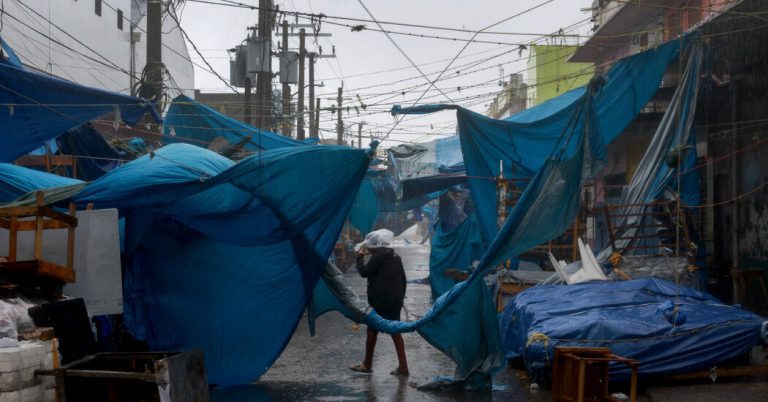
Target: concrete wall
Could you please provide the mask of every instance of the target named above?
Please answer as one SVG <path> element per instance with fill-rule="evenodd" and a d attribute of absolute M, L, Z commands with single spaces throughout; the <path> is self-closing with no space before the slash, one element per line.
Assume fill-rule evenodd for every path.
<path fill-rule="evenodd" d="M 114 314 L 122 314 L 122 284 L 120 254 L 120 245 L 117 210 L 113 209 L 78 211 L 78 226 L 75 232 L 75 250 L 74 267 L 76 274 L 76 283 L 65 285 L 64 294 L 73 297 L 82 297 L 85 301 L 88 311 L 91 315 Z M 63 265 L 66 263 L 67 230 L 45 230 L 43 240 L 43 256 L 46 260 Z M 19 232 L 18 241 L 18 260 L 32 259 L 34 247 L 34 231 Z M 0 228 L 0 255 L 8 255 L 8 231 Z"/>

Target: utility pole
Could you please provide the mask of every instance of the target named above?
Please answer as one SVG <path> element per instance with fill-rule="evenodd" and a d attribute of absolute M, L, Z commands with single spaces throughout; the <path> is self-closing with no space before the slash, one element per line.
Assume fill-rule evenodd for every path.
<path fill-rule="evenodd" d="M 309 124 L 310 138 L 316 138 L 317 134 L 315 131 L 315 127 L 314 104 L 315 100 L 314 87 L 314 59 L 315 61 L 314 53 L 309 53 L 309 115 Z"/>
<path fill-rule="evenodd" d="M 244 76 L 244 117 L 245 123 L 251 125 L 252 123 L 252 101 L 251 94 L 252 90 L 251 85 L 251 80 L 247 72 L 246 72 Z M 259 126 L 260 122 L 257 116 L 257 126 Z M 259 95 L 257 94 L 257 100 Z M 258 113 L 258 106 L 257 111 Z"/>
<path fill-rule="evenodd" d="M 315 124 L 313 129 L 313 133 L 311 138 L 318 138 L 319 136 L 319 130 L 320 108 L 320 103 L 321 99 L 320 98 L 316 98 L 315 112 L 315 116 L 314 120 Z"/>
<path fill-rule="evenodd" d="M 343 136 L 344 130 L 342 118 L 342 100 L 343 102 L 342 96 L 343 88 L 339 86 L 338 91 L 337 103 L 338 107 L 337 124 L 337 142 L 338 146 L 343 144 Z"/>
<path fill-rule="evenodd" d="M 283 119 L 282 134 L 287 137 L 291 137 L 291 123 L 292 119 L 289 119 L 290 111 L 291 94 L 290 93 L 290 86 L 288 82 L 282 82 L 282 111 Z M 282 26 L 282 50 L 284 53 L 288 51 L 288 23 L 287 19 L 283 19 Z M 281 69 L 284 68 L 281 64 Z"/>
<path fill-rule="evenodd" d="M 361 121 L 358 125 L 358 148 L 362 148 L 362 128 L 363 124 Z"/>
<path fill-rule="evenodd" d="M 304 75 L 306 51 L 305 50 L 305 29 L 301 28 L 300 31 L 299 58 L 299 75 L 298 94 L 297 117 L 297 140 L 305 140 L 304 125 L 304 85 L 305 79 Z"/>
<path fill-rule="evenodd" d="M 256 87 L 257 111 L 256 126 L 263 129 L 269 129 L 272 105 L 272 84 L 271 53 L 269 50 L 271 46 L 272 34 L 271 28 L 273 21 L 272 0 L 259 0 L 259 5 L 260 9 L 259 14 L 258 37 L 263 46 L 267 47 L 263 54 L 267 56 L 267 60 L 263 62 L 266 68 L 266 71 L 259 70 L 256 75 L 257 79 Z M 246 86 L 249 80 L 246 76 Z"/>
<path fill-rule="evenodd" d="M 147 4 L 147 42 L 146 81 L 142 88 L 140 95 L 144 98 L 156 101 L 156 107 L 160 107 L 159 103 L 162 97 L 163 91 L 162 58 L 162 5 L 161 0 L 149 0 Z"/>

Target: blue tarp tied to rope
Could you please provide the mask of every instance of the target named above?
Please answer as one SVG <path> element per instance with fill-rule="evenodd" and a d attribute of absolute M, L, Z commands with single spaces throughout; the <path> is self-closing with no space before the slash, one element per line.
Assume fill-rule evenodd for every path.
<path fill-rule="evenodd" d="M 243 143 L 242 148 L 252 151 L 298 146 L 316 143 L 316 139 L 305 141 L 299 141 L 268 131 L 260 129 L 229 117 L 184 95 L 179 95 L 172 102 L 166 115 L 163 131 L 166 143 L 185 142 L 206 148 L 214 139 L 221 137 L 233 144 Z"/>
<path fill-rule="evenodd" d="M 9 162 L 39 147 L 47 141 L 62 135 L 67 131 L 88 121 L 110 113 L 118 114 L 121 120 L 130 125 L 135 124 L 146 112 L 150 112 L 158 122 L 162 120 L 153 107 L 145 100 L 80 85 L 6 63 L 0 63 L 0 103 L 5 105 L 0 113 L 0 162 Z"/>
<path fill-rule="evenodd" d="M 291 337 L 322 273 L 369 163 L 373 151 L 334 146 L 295 147 L 266 151 L 236 163 L 205 149 L 185 144 L 172 144 L 116 169 L 90 184 L 74 196 L 74 200 L 80 207 L 92 202 L 98 208 L 117 208 L 126 219 L 125 238 L 126 272 L 124 282 L 124 304 L 126 324 L 133 335 L 148 342 L 153 350 L 184 350 L 201 347 L 205 352 L 209 382 L 220 385 L 243 384 L 256 380 L 277 358 Z M 44 173 L 15 167 L 41 189 L 53 181 L 56 185 L 65 184 Z M 22 173 L 16 170 L 9 185 L 16 192 L 35 188 L 14 178 Z M 1 173 L 11 166 L 2 165 Z"/>
<path fill-rule="evenodd" d="M 760 341 L 762 318 L 750 312 L 726 305 L 711 296 L 661 279 L 647 278 L 618 282 L 594 282 L 565 286 L 537 286 L 522 292 L 509 303 L 501 318 L 502 335 L 505 357 L 509 359 L 522 357 L 528 369 L 541 376 L 551 363 L 555 347 L 562 346 L 597 347 L 609 347 L 616 355 L 640 360 L 639 373 L 643 375 L 672 373 L 709 369 L 723 361 L 747 352 Z M 628 379 L 631 370 L 617 363 L 611 373 L 615 379 Z M 670 316 L 669 309 L 679 308 Z"/>
<path fill-rule="evenodd" d="M 413 108 L 393 108 L 392 113 L 428 113 L 448 109 L 456 109 L 462 150 L 470 188 L 477 208 L 477 213 L 486 241 L 490 241 L 497 235 L 496 183 L 490 179 L 498 175 L 501 160 L 505 178 L 530 179 L 541 170 L 587 93 L 585 87 L 581 87 L 503 120 L 494 120 L 454 105 L 426 105 Z M 624 130 L 655 93 L 669 63 L 677 54 L 680 44 L 678 40 L 618 61 L 604 76 L 605 82 L 604 88 L 595 96 L 594 105 L 597 123 L 605 144 L 609 143 Z M 572 142 L 569 153 L 574 153 Z"/>

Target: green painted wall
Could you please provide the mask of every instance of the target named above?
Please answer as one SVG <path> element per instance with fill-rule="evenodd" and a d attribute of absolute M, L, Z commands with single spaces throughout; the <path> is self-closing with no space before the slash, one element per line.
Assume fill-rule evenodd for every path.
<path fill-rule="evenodd" d="M 568 58 L 577 50 L 578 46 L 532 45 L 530 49 L 530 56 L 528 62 L 528 89 L 529 107 L 534 106 L 568 91 L 588 83 L 592 76 L 594 69 L 591 63 L 567 63 Z"/>

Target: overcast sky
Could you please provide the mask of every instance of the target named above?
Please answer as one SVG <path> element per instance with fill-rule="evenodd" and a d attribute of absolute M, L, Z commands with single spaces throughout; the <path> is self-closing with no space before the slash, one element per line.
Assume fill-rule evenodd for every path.
<path fill-rule="evenodd" d="M 365 4 L 377 20 L 474 30 L 478 30 L 543 3 L 541 7 L 493 27 L 488 31 L 520 34 L 480 35 L 476 39 L 504 44 L 471 43 L 447 71 L 443 79 L 436 84 L 453 102 L 481 113 L 485 112 L 495 92 L 499 90 L 499 77 L 526 71 L 528 51 L 518 52 L 518 43 L 551 43 L 561 41 L 523 34 L 549 34 L 575 24 L 577 29 L 567 29 L 567 33 L 588 35 L 592 26 L 589 13 L 580 9 L 591 6 L 591 0 L 476 0 L 363 0 Z M 322 108 L 335 104 L 337 86 L 345 87 L 345 104 L 359 106 L 358 94 L 369 109 L 358 114 L 354 109 L 343 115 L 348 134 L 358 135 L 356 123 L 364 121 L 363 144 L 367 145 L 370 140 L 364 137 L 372 133 L 387 134 L 396 120 L 387 111 L 394 104 L 409 106 L 427 90 L 426 81 L 383 33 L 372 31 L 352 32 L 348 27 L 334 26 L 329 23 L 359 24 L 348 21 L 329 19 L 321 27 L 321 32 L 331 33 L 332 37 L 307 40 L 308 51 L 317 51 L 320 45 L 326 55 L 335 44 L 337 59 L 319 59 L 315 69 L 317 80 L 326 86 L 315 90 L 322 99 Z M 239 44 L 247 34 L 246 27 L 255 25 L 259 12 L 247 9 L 188 2 L 181 11 L 182 26 L 206 58 L 222 76 L 228 77 L 229 70 L 227 49 Z M 457 55 L 466 42 L 405 36 L 392 34 L 393 38 L 402 49 L 425 73 L 433 78 Z M 403 141 L 426 141 L 455 132 L 455 112 L 442 112 L 434 115 L 406 117 L 391 134 L 384 146 L 393 146 Z M 276 0 L 281 10 L 370 19 L 358 0 Z M 195 69 L 196 88 L 209 92 L 225 92 L 230 91 L 216 77 L 200 68 Z M 470 39 L 471 33 L 386 25 L 388 30 L 463 39 Z M 335 116 L 324 111 L 321 115 L 321 137 L 335 138 Z M 432 88 L 419 103 L 450 102 L 438 91 Z M 237 0 L 245 4 L 258 5 L 258 0 Z M 202 64 L 200 58 L 189 48 L 194 62 Z M 291 38 L 291 48 L 298 48 L 298 38 Z M 374 23 L 358 23 L 370 28 L 377 28 Z M 277 60 L 272 68 L 277 71 Z M 299 23 L 310 22 L 300 18 Z"/>

